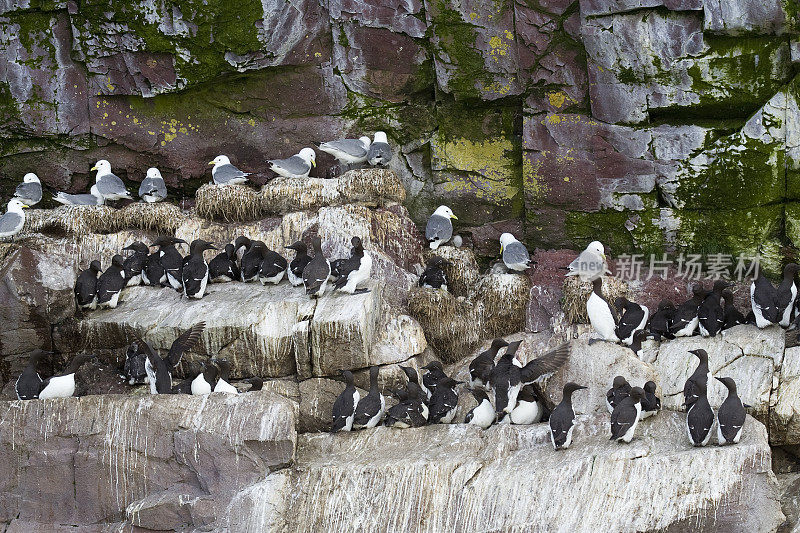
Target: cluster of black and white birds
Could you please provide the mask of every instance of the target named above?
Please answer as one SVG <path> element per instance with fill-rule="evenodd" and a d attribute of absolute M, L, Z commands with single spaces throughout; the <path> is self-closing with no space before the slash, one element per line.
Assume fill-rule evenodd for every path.
<path fill-rule="evenodd" d="M 293 286 L 304 285 L 308 295 L 315 297 L 323 295 L 329 280 L 335 289 L 352 295 L 368 290 L 359 286 L 371 276 L 372 256 L 364 249 L 360 237 L 353 237 L 350 257 L 329 261 L 323 253 L 319 236 L 312 239 L 313 256 L 309 256 L 306 244 L 299 240 L 286 248 L 296 251 L 291 262 L 261 241 L 242 236 L 236 238 L 234 243 L 226 244 L 223 250 L 209 261 L 204 258 L 204 251 L 218 249 L 211 243 L 200 238 L 189 243 L 189 255 L 183 256 L 175 245 L 187 244 L 185 240 L 168 236 L 158 238 L 149 246 L 137 240 L 122 250 L 133 252 L 126 258 L 116 254 L 104 272 L 99 261 L 92 261 L 88 268 L 79 273 L 74 288 L 76 302 L 80 309 L 116 308 L 123 288 L 140 285 L 174 288 L 188 298 L 200 299 L 206 294 L 208 283 L 221 283 L 235 281 L 250 282 L 258 280 L 263 284 L 278 284 L 286 277 Z"/>
<path fill-rule="evenodd" d="M 522 341 L 509 343 L 502 339 L 495 339 L 489 349 L 478 355 L 469 365 L 469 387 L 478 404 L 466 416 L 464 422 L 486 429 L 495 423 L 529 424 L 538 423 L 547 412 L 537 384 L 556 370 L 569 358 L 569 344 L 564 344 L 523 365 L 515 355 Z M 440 361 L 433 361 L 422 368 L 427 371 L 421 378 L 413 367 L 400 366 L 408 380 L 404 389 L 391 391 L 399 402 L 387 409 L 385 399 L 377 389 L 378 367 L 371 368 L 370 394 L 362 399 L 354 386 L 352 373 L 346 370 L 342 372 L 347 386 L 334 403 L 332 432 L 373 427 L 382 422 L 387 426 L 399 428 L 417 427 L 434 423 L 453 424 L 458 404 L 458 386 L 463 383 L 447 375 Z M 504 347 L 505 353 L 495 362 L 498 354 Z"/>
<path fill-rule="evenodd" d="M 74 395 L 76 389 L 75 374 L 83 364 L 96 358 L 92 355 L 84 354 L 76 355 L 62 371 L 42 380 L 40 373 L 40 367 L 51 357 L 52 352 L 36 350 L 30 354 L 28 363 L 18 378 L 15 384 L 15 389 L 18 399 L 24 400 L 70 397 Z"/>

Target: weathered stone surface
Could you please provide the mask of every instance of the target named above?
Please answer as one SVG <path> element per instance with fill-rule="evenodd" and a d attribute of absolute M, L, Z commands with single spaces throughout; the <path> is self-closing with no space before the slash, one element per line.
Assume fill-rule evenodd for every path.
<path fill-rule="evenodd" d="M 788 16 L 786 4 L 778 0 L 749 1 L 745 0 L 703 0 L 704 20 L 704 29 L 711 32 L 729 35 L 739 35 L 751 32 L 761 34 L 783 34 L 791 23 Z"/>
<path fill-rule="evenodd" d="M 777 387 L 773 386 L 772 396 L 770 400 L 769 424 L 770 432 L 770 440 L 773 445 L 800 445 L 800 346 L 785 349 Z"/>
<path fill-rule="evenodd" d="M 781 497 L 782 511 L 786 516 L 786 520 L 777 531 L 780 533 L 797 533 L 800 529 L 800 473 L 783 474 L 777 477 L 781 490 Z"/>
<path fill-rule="evenodd" d="M 609 442 L 607 415 L 580 416 L 573 447 L 565 452 L 553 452 L 546 424 L 527 426 L 496 426 L 486 431 L 464 425 L 440 426 L 406 430 L 382 428 L 344 435 L 312 434 L 299 438 L 296 468 L 275 474 L 238 494 L 225 518 L 220 525 L 234 531 L 277 531 L 284 527 L 298 531 L 334 531 L 356 523 L 365 529 L 402 528 L 417 531 L 503 529 L 566 528 L 572 531 L 674 529 L 772 531 L 784 521 L 778 501 L 778 486 L 770 470 L 769 451 L 764 426 L 749 418 L 744 438 L 737 447 L 693 449 L 686 440 L 682 413 L 663 413 L 642 424 L 640 436 L 628 447 Z M 709 506 L 696 503 L 707 498 L 714 503 Z M 408 505 L 397 505 L 398 501 L 412 502 Z"/>
<path fill-rule="evenodd" d="M 204 398 L 188 396 L 166 396 L 137 398 L 112 395 L 24 402 L 15 401 L 0 403 L 0 472 L 0 523 L 15 519 L 46 524 L 89 524 L 122 520 L 129 504 L 182 485 L 187 494 L 209 496 L 224 506 L 235 492 L 261 479 L 272 470 L 283 467 L 294 460 L 295 440 L 295 416 L 291 403 L 281 397 L 265 391 L 234 396 L 214 395 Z M 76 490 L 62 490 L 66 485 Z"/>

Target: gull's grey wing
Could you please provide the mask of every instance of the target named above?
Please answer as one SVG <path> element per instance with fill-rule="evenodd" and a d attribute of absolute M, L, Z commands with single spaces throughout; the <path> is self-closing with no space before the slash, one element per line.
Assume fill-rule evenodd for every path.
<path fill-rule="evenodd" d="M 163 179 L 153 178 L 145 178 L 140 185 L 138 193 L 140 197 L 147 195 L 157 196 L 164 199 L 167 195 L 167 191 L 165 183 Z"/>
<path fill-rule="evenodd" d="M 17 186 L 15 192 L 15 197 L 22 199 L 31 201 L 33 203 L 38 203 L 42 198 L 42 186 L 38 183 L 22 183 Z"/>
<path fill-rule="evenodd" d="M 575 275 L 580 274 L 583 276 L 591 276 L 602 275 L 605 271 L 605 263 L 600 255 L 585 249 L 577 258 L 570 263 L 569 268 L 570 275 Z"/>
<path fill-rule="evenodd" d="M 62 192 L 58 192 L 54 197 L 54 199 L 57 197 L 65 200 L 68 204 L 75 205 L 98 205 L 98 198 L 91 194 L 70 194 Z"/>
<path fill-rule="evenodd" d="M 434 214 L 429 217 L 426 227 L 426 238 L 430 241 L 437 240 L 448 241 L 452 236 L 453 229 L 451 221 L 447 218 Z"/>
<path fill-rule="evenodd" d="M 514 242 L 503 248 L 503 262 L 509 265 L 518 264 L 525 264 L 530 260 L 530 256 L 525 246 L 519 242 Z"/>
<path fill-rule="evenodd" d="M 117 176 L 113 174 L 107 174 L 100 177 L 100 178 L 96 183 L 98 190 L 103 196 L 114 195 L 122 195 L 127 194 L 127 190 L 122 180 Z"/>
<path fill-rule="evenodd" d="M 343 139 L 341 140 L 331 141 L 320 144 L 321 149 L 328 147 L 345 153 L 354 157 L 365 157 L 367 154 L 367 150 L 361 140 L 357 139 Z"/>
<path fill-rule="evenodd" d="M 23 223 L 23 218 L 18 213 L 8 212 L 0 217 L 0 233 L 5 234 L 12 233 L 18 230 Z"/>
<path fill-rule="evenodd" d="M 212 176 L 215 183 L 220 184 L 224 184 L 236 179 L 246 178 L 249 174 L 240 170 L 232 164 L 218 165 Z"/>
<path fill-rule="evenodd" d="M 288 173 L 295 175 L 303 175 L 309 172 L 311 167 L 303 158 L 296 155 L 286 159 L 276 160 L 272 160 L 268 161 L 275 167 L 278 167 Z"/>

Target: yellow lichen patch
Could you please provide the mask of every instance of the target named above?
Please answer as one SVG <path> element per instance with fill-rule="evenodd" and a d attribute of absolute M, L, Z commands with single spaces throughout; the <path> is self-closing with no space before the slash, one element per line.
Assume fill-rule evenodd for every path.
<path fill-rule="evenodd" d="M 492 36 L 489 40 L 489 53 L 496 62 L 499 62 L 502 56 L 507 56 L 510 48 L 510 41 L 513 41 L 513 33 L 511 38 L 507 37 L 509 32 L 506 32 L 506 41 L 500 36 Z"/>
<path fill-rule="evenodd" d="M 513 143 L 508 139 L 500 137 L 478 142 L 463 138 L 447 139 L 436 137 L 432 143 L 432 154 L 437 165 L 448 168 L 477 173 L 492 181 L 510 183 L 514 178 L 513 165 L 509 155 L 513 149 Z"/>
<path fill-rule="evenodd" d="M 536 201 L 545 197 L 547 190 L 545 182 L 540 173 L 541 165 L 541 160 L 532 160 L 530 155 L 525 154 L 522 159 L 522 170 L 524 186 L 527 198 L 532 201 Z"/>
<path fill-rule="evenodd" d="M 553 107 L 557 109 L 561 109 L 568 103 L 574 104 L 578 103 L 575 99 L 571 97 L 562 91 L 557 91 L 555 92 L 550 92 L 546 94 L 549 104 Z"/>
<path fill-rule="evenodd" d="M 483 85 L 482 90 L 486 92 L 492 93 L 503 96 L 507 95 L 510 92 L 514 78 L 511 78 L 508 83 L 502 84 L 500 82 L 496 81 L 488 85 Z"/>

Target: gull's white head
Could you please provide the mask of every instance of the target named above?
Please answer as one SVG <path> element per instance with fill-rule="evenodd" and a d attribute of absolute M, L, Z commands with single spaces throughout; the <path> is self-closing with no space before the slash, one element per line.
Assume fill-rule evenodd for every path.
<path fill-rule="evenodd" d="M 605 260 L 604 246 L 598 241 L 593 241 L 587 246 L 586 250 L 601 255 Z"/>
<path fill-rule="evenodd" d="M 209 161 L 209 165 L 214 165 L 214 166 L 230 164 L 230 161 L 228 157 L 224 155 L 220 155 L 210 162 Z"/>
<path fill-rule="evenodd" d="M 377 143 L 379 142 L 388 144 L 387 136 L 385 132 L 381 131 L 377 131 L 374 135 L 374 142 Z"/>
<path fill-rule="evenodd" d="M 454 214 L 452 210 L 447 206 L 441 205 L 434 211 L 434 215 L 437 215 L 446 218 L 454 219 L 458 219 Z"/>
<path fill-rule="evenodd" d="M 160 172 L 157 168 L 153 167 L 147 170 L 146 176 L 147 178 L 156 179 L 163 179 Z"/>
<path fill-rule="evenodd" d="M 111 173 L 111 164 L 106 160 L 99 160 L 91 170 L 96 170 L 98 176 L 106 175 Z"/>
<path fill-rule="evenodd" d="M 364 144 L 365 149 L 368 149 L 371 145 L 372 141 L 371 140 L 368 136 L 363 136 L 358 139 L 362 142 L 363 146 Z"/>
<path fill-rule="evenodd" d="M 313 167 L 316 167 L 316 163 L 315 161 L 316 157 L 315 152 L 312 148 L 303 148 L 298 154 L 298 156 L 308 163 Z"/>
<path fill-rule="evenodd" d="M 23 182 L 26 183 L 40 183 L 40 179 L 38 177 L 35 173 L 27 173 L 23 178 Z"/>
<path fill-rule="evenodd" d="M 9 212 L 22 213 L 23 208 L 27 208 L 30 207 L 18 199 L 14 198 L 8 202 L 7 207 L 7 211 Z"/>
<path fill-rule="evenodd" d="M 506 246 L 518 240 L 510 233 L 503 233 L 500 237 L 501 251 L 502 251 Z"/>

